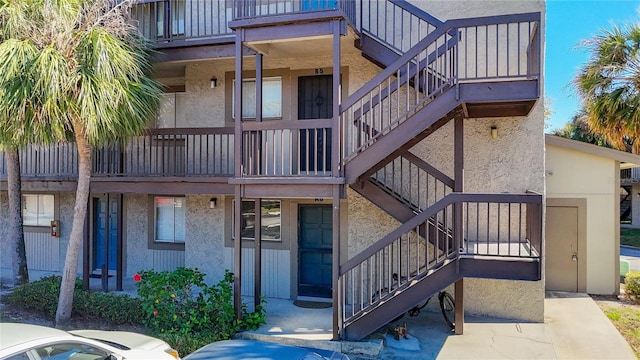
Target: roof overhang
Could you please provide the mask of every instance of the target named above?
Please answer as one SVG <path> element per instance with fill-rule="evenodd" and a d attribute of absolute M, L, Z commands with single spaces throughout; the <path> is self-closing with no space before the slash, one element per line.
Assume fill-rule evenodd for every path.
<path fill-rule="evenodd" d="M 640 155 L 638 155 L 613 149 L 565 138 L 555 135 L 545 134 L 545 144 L 585 153 L 601 157 L 612 159 L 620 162 L 620 168 L 625 169 L 637 167 L 640 167 Z"/>

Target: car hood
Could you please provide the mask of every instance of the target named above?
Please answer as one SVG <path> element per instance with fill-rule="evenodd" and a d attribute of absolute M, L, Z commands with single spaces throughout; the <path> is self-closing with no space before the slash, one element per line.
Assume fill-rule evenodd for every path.
<path fill-rule="evenodd" d="M 163 350 L 169 347 L 167 343 L 162 340 L 141 334 L 131 332 L 115 331 L 87 330 L 75 330 L 69 332 L 75 335 L 102 341 L 109 343 L 114 347 L 119 348 L 123 345 L 131 349 L 137 349 L 150 351 L 158 349 L 162 349 Z"/>

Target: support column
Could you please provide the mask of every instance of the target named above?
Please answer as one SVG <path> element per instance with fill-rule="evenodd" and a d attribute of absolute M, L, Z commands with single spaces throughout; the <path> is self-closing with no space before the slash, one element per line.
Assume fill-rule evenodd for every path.
<path fill-rule="evenodd" d="M 333 185 L 333 192 L 332 197 L 333 201 L 332 228 L 332 281 L 332 293 L 333 327 L 333 340 L 340 340 L 339 326 L 341 325 L 340 320 L 340 313 L 341 307 L 340 302 L 341 290 L 339 286 L 340 258 L 340 247 L 341 243 L 340 238 L 340 215 L 341 211 L 340 200 L 340 189 L 341 185 Z"/>
<path fill-rule="evenodd" d="M 456 335 L 462 335 L 464 327 L 464 298 L 463 289 L 464 281 L 465 280 L 461 279 L 454 284 L 455 309 L 455 327 L 454 331 Z"/>
<path fill-rule="evenodd" d="M 254 262 L 254 311 L 261 302 L 260 300 L 261 292 L 261 226 L 261 198 L 256 198 L 254 205 L 254 253 L 255 257 Z"/>
<path fill-rule="evenodd" d="M 118 234 L 117 241 L 117 266 L 116 270 L 117 274 L 116 283 L 116 291 L 123 291 L 123 259 L 124 255 L 123 226 L 123 194 L 119 192 L 118 197 L 118 207 L 117 212 L 118 216 L 117 223 Z"/>
<path fill-rule="evenodd" d="M 257 52 L 256 57 L 256 111 L 256 122 L 262 122 L 262 109 L 263 87 L 263 55 Z M 252 155 L 253 159 L 252 175 L 266 175 L 262 173 L 262 131 L 257 131 L 253 140 L 254 150 Z"/>
<path fill-rule="evenodd" d="M 92 197 L 90 192 L 87 207 L 88 210 L 85 218 L 83 236 L 83 275 L 82 273 L 83 290 L 90 290 L 90 243 L 92 237 L 89 234 L 89 224 L 91 220 L 91 215 L 93 212 L 91 205 Z"/>
<path fill-rule="evenodd" d="M 332 168 L 332 177 L 340 177 L 341 146 L 340 141 L 340 103 L 341 57 L 340 39 L 341 35 L 341 20 L 333 20 L 333 68 L 332 87 L 333 107 L 332 111 L 333 117 L 333 127 L 331 137 L 332 142 L 331 147 L 332 151 L 331 156 Z"/>
<path fill-rule="evenodd" d="M 241 185 L 235 185 L 234 217 L 235 221 L 233 225 L 235 238 L 234 239 L 234 259 L 233 264 L 234 268 L 233 272 L 234 292 L 234 307 L 236 319 L 241 319 L 242 315 L 241 283 L 242 270 L 241 268 L 242 260 L 242 253 L 241 218 L 242 214 L 241 209 L 242 202 Z"/>
<path fill-rule="evenodd" d="M 341 210 L 340 203 L 341 185 L 333 185 L 332 194 L 333 203 L 332 208 L 332 294 L 332 325 L 333 331 L 332 336 L 333 340 L 340 340 L 340 334 L 341 318 L 340 320 L 341 306 L 340 302 L 341 294 L 341 290 L 339 286 L 340 265 L 341 261 L 340 256 L 341 243 L 340 234 L 340 222 Z M 340 177 L 341 146 L 340 141 L 340 110 L 341 51 L 340 47 L 341 29 L 341 20 L 334 20 L 332 24 L 333 28 L 333 82 L 332 86 L 333 106 L 332 112 L 333 116 L 331 155 L 332 168 L 332 177 Z"/>
<path fill-rule="evenodd" d="M 254 311 L 260 303 L 261 289 L 261 198 L 256 198 L 254 205 L 254 281 Z M 263 55 L 257 52 L 256 57 L 256 122 L 262 122 L 262 117 L 263 78 Z M 255 149 L 253 154 L 254 158 L 253 164 L 254 164 L 253 174 L 261 174 L 262 164 L 262 133 L 258 131 L 254 140 Z"/>
<path fill-rule="evenodd" d="M 101 283 L 102 291 L 106 293 L 109 291 L 108 280 L 109 265 L 110 239 L 110 229 L 111 213 L 110 194 L 106 193 L 104 197 L 106 204 L 106 214 L 104 222 L 105 229 L 105 233 L 104 235 L 105 239 L 104 254 L 104 262 L 101 269 Z"/>
<path fill-rule="evenodd" d="M 235 94 L 234 112 L 235 116 L 234 149 L 234 177 L 238 178 L 242 176 L 243 167 L 242 140 L 242 82 L 243 60 L 243 51 L 244 29 L 240 29 L 236 31 L 235 47 L 235 80 L 236 85 L 234 90 Z M 241 268 L 242 260 L 241 217 L 242 185 L 235 185 L 235 198 L 234 215 L 235 223 L 233 224 L 235 237 L 234 242 L 234 307 L 236 318 L 240 319 L 242 315 L 241 282 L 242 274 Z"/>
<path fill-rule="evenodd" d="M 457 116 L 454 121 L 454 137 L 455 141 L 454 150 L 454 192 L 464 193 L 464 126 L 463 122 L 464 120 L 462 116 Z M 464 322 L 464 308 L 463 285 L 463 278 L 455 283 L 455 334 L 459 335 L 463 334 Z M 457 252 L 464 248 L 463 239 L 463 208 L 461 203 L 454 203 L 454 215 L 455 219 L 454 226 L 454 244 Z"/>

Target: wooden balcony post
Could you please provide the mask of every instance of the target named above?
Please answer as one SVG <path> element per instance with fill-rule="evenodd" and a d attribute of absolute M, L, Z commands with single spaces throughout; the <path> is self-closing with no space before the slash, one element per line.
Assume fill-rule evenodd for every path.
<path fill-rule="evenodd" d="M 456 335 L 462 335 L 464 327 L 464 297 L 463 290 L 464 280 L 460 278 L 460 280 L 456 282 L 454 286 L 455 316 L 455 327 L 454 331 Z"/>
<path fill-rule="evenodd" d="M 341 324 L 339 316 L 340 312 L 340 294 L 339 283 L 340 261 L 340 214 L 341 210 L 340 203 L 340 185 L 333 185 L 333 191 L 332 234 L 332 311 L 333 335 L 332 339 L 336 341 L 340 339 L 339 329 Z"/>
<path fill-rule="evenodd" d="M 242 89 L 243 51 L 244 30 L 240 29 L 236 31 L 235 48 L 235 77 L 236 83 L 235 90 L 235 104 L 233 104 L 235 112 L 234 165 L 234 177 L 242 177 L 242 165 L 243 160 L 242 147 Z M 241 217 L 242 185 L 235 185 L 235 205 L 234 209 L 235 217 L 235 222 L 233 225 L 235 230 L 234 251 L 234 307 L 236 318 L 240 319 L 242 315 L 241 282 L 242 243 L 241 236 Z"/>
<path fill-rule="evenodd" d="M 261 302 L 260 300 L 261 292 L 261 225 L 261 198 L 256 198 L 254 205 L 254 257 L 255 255 L 254 264 L 254 311 Z"/>
<path fill-rule="evenodd" d="M 236 319 L 240 320 L 242 316 L 241 282 L 241 273 L 242 253 L 241 218 L 242 214 L 241 209 L 241 202 L 242 200 L 241 195 L 242 185 L 235 185 L 234 218 L 235 220 L 233 225 L 235 237 L 234 242 L 234 274 L 233 278 L 234 286 L 234 307 Z"/>
<path fill-rule="evenodd" d="M 341 76 L 340 72 L 341 58 L 340 40 L 341 34 L 341 22 L 338 20 L 333 20 L 333 83 L 332 87 L 333 93 L 333 104 L 332 115 L 333 113 L 331 147 L 332 177 L 340 177 L 341 148 L 340 143 L 341 138 L 340 133 L 340 82 Z M 340 236 L 340 217 L 341 213 L 340 202 L 340 185 L 333 185 L 332 240 L 332 316 L 333 340 L 340 340 L 340 335 L 339 330 L 341 325 L 339 316 L 340 312 L 340 299 L 339 284 L 340 262 L 340 249 L 341 245 Z"/>
<path fill-rule="evenodd" d="M 331 146 L 332 177 L 339 177 L 341 157 L 341 151 L 340 106 L 340 82 L 341 76 L 340 72 L 341 64 L 341 50 L 340 46 L 341 28 L 341 20 L 333 20 L 333 79 L 333 90 L 333 110 L 332 108 L 333 120 Z"/>
<path fill-rule="evenodd" d="M 255 133 L 251 131 L 252 137 L 251 141 L 253 150 L 248 155 L 254 160 L 250 162 L 252 165 L 250 170 L 252 175 L 263 175 L 267 174 L 263 171 L 262 162 L 262 130 L 256 130 Z M 256 53 L 256 103 L 255 107 L 256 111 L 255 118 L 256 123 L 262 122 L 262 108 L 263 86 L 263 55 L 260 53 Z"/>
<path fill-rule="evenodd" d="M 464 128 L 463 123 L 464 119 L 460 116 L 457 116 L 454 121 L 454 136 L 455 140 L 454 151 L 454 192 L 464 193 Z M 462 279 L 455 283 L 455 334 L 459 335 L 463 334 L 464 320 L 464 312 L 463 281 Z M 462 203 L 456 202 L 454 206 L 454 236 L 456 247 L 455 251 L 458 252 L 464 246 L 463 241 L 463 212 Z"/>

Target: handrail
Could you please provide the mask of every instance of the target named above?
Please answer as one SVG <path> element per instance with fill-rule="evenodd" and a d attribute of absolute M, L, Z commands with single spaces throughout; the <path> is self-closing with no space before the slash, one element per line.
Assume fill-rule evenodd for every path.
<path fill-rule="evenodd" d="M 452 193 L 399 227 L 349 260 L 339 266 L 338 291 L 340 296 L 341 328 L 345 328 L 362 316 L 396 295 L 400 291 L 429 276 L 449 261 L 454 261 L 463 255 L 473 255 L 536 259 L 540 258 L 542 251 L 542 196 L 525 194 L 484 194 Z M 463 224 L 463 233 L 455 232 L 450 228 Z M 481 239 L 486 229 L 487 240 Z"/>
<path fill-rule="evenodd" d="M 361 87 L 340 105 L 340 113 L 350 107 L 361 98 L 373 90 L 380 85 L 382 81 L 395 74 L 400 68 L 408 63 L 411 59 L 415 57 L 439 37 L 455 28 L 486 25 L 495 25 L 501 23 L 513 22 L 540 21 L 540 13 L 525 13 L 521 14 L 516 14 L 487 17 L 470 18 L 447 20 L 435 31 L 423 39 L 410 50 L 401 55 L 396 61 L 378 74 Z"/>
<path fill-rule="evenodd" d="M 360 23 L 359 30 L 363 33 L 368 35 L 385 45 L 392 50 L 400 54 L 410 49 L 419 41 L 443 24 L 441 21 L 415 6 L 403 0 L 387 0 L 383 2 L 376 1 L 370 2 L 360 1 Z"/>
<path fill-rule="evenodd" d="M 526 204 L 542 204 L 542 198 L 540 195 L 528 194 L 491 194 L 469 193 L 451 193 L 446 196 L 427 209 L 422 211 L 410 220 L 404 223 L 381 239 L 376 242 L 347 261 L 340 266 L 340 274 L 341 276 L 361 263 L 369 258 L 375 253 L 381 250 L 403 234 L 411 231 L 421 224 L 426 222 L 440 211 L 451 205 L 458 203 L 494 203 L 513 204 L 517 203 Z"/>
<path fill-rule="evenodd" d="M 539 68 L 531 65 L 539 56 L 539 52 L 533 51 L 540 40 L 536 24 L 540 19 L 539 12 L 489 17 L 449 20 L 435 30 L 360 88 L 340 105 L 341 166 L 345 164 L 354 156 L 372 144 L 379 138 L 420 110 L 428 103 L 450 88 L 465 82 L 497 80 L 526 80 L 539 76 Z"/>
<path fill-rule="evenodd" d="M 416 213 L 429 207 L 453 191 L 454 181 L 448 176 L 421 159 L 410 152 L 406 152 L 383 167 L 372 174 L 369 179 L 378 187 L 399 201 L 404 203 Z"/>
<path fill-rule="evenodd" d="M 92 176 L 99 178 L 115 176 L 122 177 L 171 177 L 175 176 L 194 177 L 226 177 L 233 176 L 233 151 L 234 127 L 222 127 L 220 128 L 158 128 L 146 130 L 142 135 L 132 138 L 124 144 L 111 144 L 94 149 L 92 157 Z M 77 178 L 78 164 L 77 150 L 74 141 L 44 145 L 29 144 L 20 150 L 21 171 L 24 178 L 73 180 Z M 0 149 L 0 175 L 6 173 L 3 153 Z"/>

